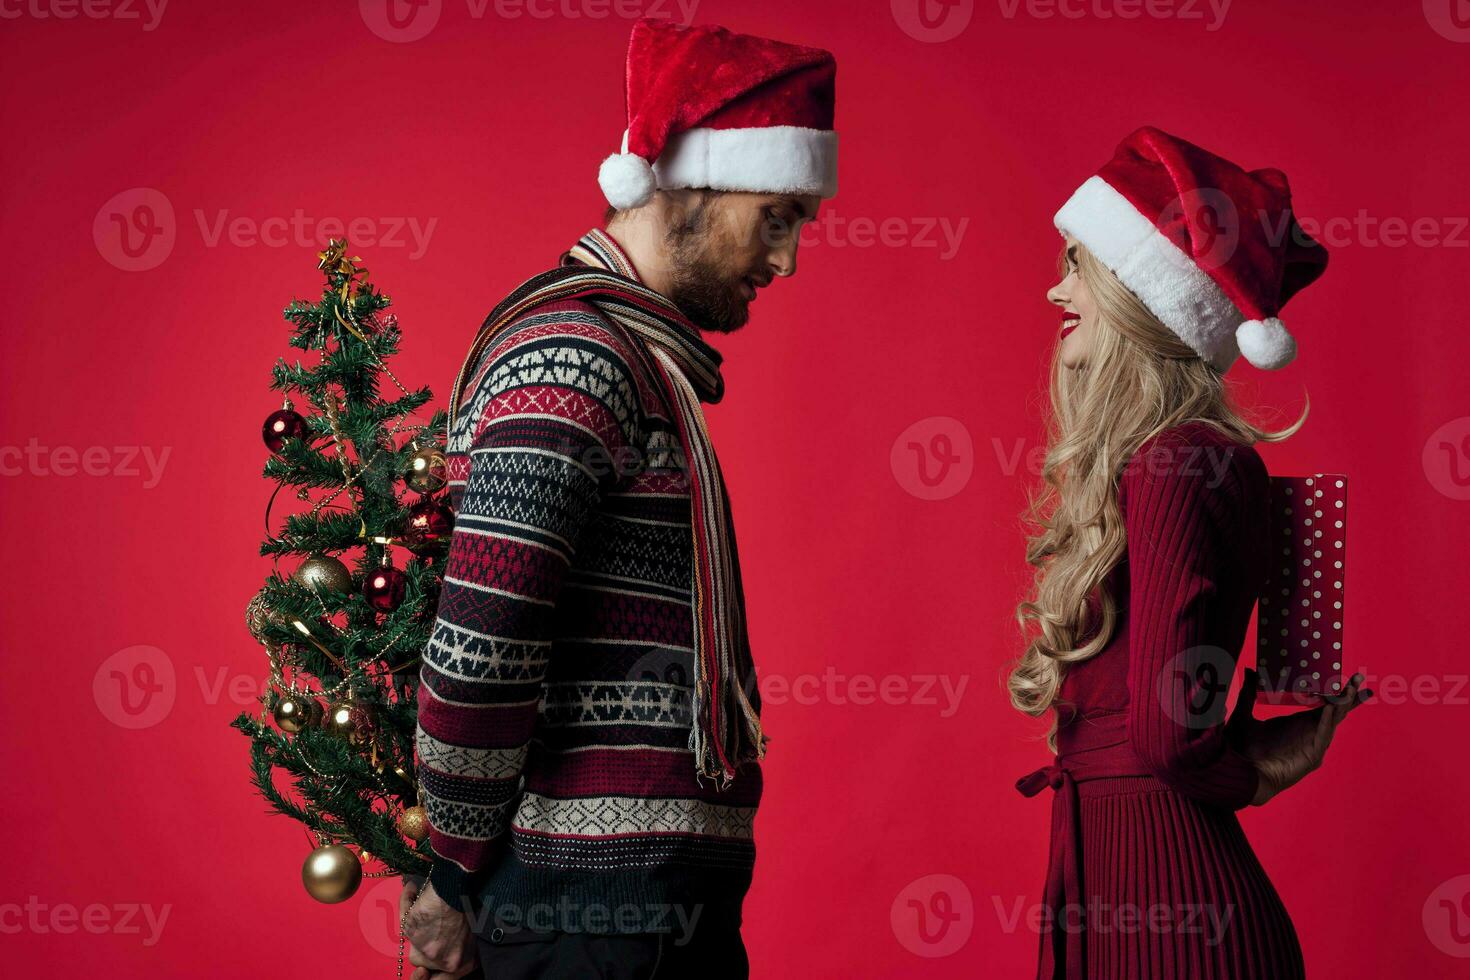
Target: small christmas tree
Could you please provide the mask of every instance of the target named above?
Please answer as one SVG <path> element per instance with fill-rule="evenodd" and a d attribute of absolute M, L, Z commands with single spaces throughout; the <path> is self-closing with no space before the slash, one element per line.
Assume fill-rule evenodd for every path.
<path fill-rule="evenodd" d="M 261 553 L 277 566 L 247 608 L 247 627 L 265 649 L 271 675 L 259 718 L 243 712 L 232 724 L 251 739 L 252 781 L 272 808 L 305 824 L 317 843 L 302 868 L 305 887 L 318 900 L 337 903 L 353 895 L 374 858 L 387 868 L 368 876 L 426 872 L 432 857 L 414 771 L 417 665 L 433 626 L 452 517 L 442 492 L 448 482 L 442 437 L 448 414 L 437 411 L 426 425 L 414 425 L 410 417 L 433 398 L 429 388 L 408 392 L 387 366 L 402 337 L 388 297 L 376 291 L 357 257 L 347 258 L 347 242 L 335 240 L 317 258 L 327 281 L 319 303 L 293 301 L 283 313 L 293 330 L 290 346 L 320 354 L 315 368 L 278 360 L 270 387 L 284 394 L 284 405 L 265 420 L 266 478 L 278 484 L 271 500 L 288 486 L 311 508 L 287 518 L 279 536 L 272 532 L 269 505 Z M 396 398 L 379 394 L 383 376 L 397 389 Z M 280 573 L 282 560 L 290 561 L 290 574 Z"/>

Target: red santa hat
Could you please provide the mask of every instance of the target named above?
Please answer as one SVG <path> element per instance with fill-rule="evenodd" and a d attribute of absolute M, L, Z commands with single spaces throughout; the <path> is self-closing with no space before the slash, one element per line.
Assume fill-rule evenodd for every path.
<path fill-rule="evenodd" d="M 836 195 L 837 135 L 833 130 L 836 64 L 831 52 L 731 32 L 719 27 L 680 28 L 652 18 L 634 24 L 627 54 L 626 83 L 627 124 L 620 153 L 608 157 L 600 166 L 599 183 L 609 203 L 620 209 L 636 208 L 650 201 L 655 189 L 684 187 L 753 192 Z"/>
<path fill-rule="evenodd" d="M 1276 314 L 1294 294 L 1317 279 L 1327 266 L 1328 252 L 1296 224 L 1287 177 L 1275 168 L 1249 171 L 1159 129 L 1145 126 L 1125 139 L 1109 162 L 1079 188 L 1055 216 L 1056 228 L 1074 237 L 1109 268 L 1168 327 L 1218 371 L 1226 372 L 1240 354 L 1258 368 L 1274 370 L 1285 366 L 1295 358 L 1297 344 Z"/>

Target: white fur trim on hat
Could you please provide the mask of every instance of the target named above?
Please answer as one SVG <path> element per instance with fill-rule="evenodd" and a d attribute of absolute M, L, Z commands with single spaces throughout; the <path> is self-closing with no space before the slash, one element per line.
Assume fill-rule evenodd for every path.
<path fill-rule="evenodd" d="M 694 128 L 671 137 L 659 159 L 652 166 L 659 189 L 700 188 L 763 193 L 814 194 L 827 199 L 837 194 L 837 132 L 790 126 L 733 129 Z M 605 182 L 602 186 L 613 206 L 622 207 L 612 197 Z M 622 155 L 627 156 L 628 134 L 623 132 Z M 617 157 L 604 161 L 604 168 Z"/>
<path fill-rule="evenodd" d="M 1097 175 L 1085 181 L 1054 217 L 1055 227 L 1073 236 L 1104 263 L 1162 322 L 1218 371 L 1225 373 L 1240 354 L 1235 329 L 1247 319 L 1213 279 L 1114 188 Z"/>
<path fill-rule="evenodd" d="M 1236 331 L 1236 340 L 1241 354 L 1255 367 L 1267 370 L 1275 370 L 1286 366 L 1295 358 L 1297 350 L 1296 343 L 1279 318 L 1268 318 L 1263 321 L 1253 320 L 1242 323 Z"/>

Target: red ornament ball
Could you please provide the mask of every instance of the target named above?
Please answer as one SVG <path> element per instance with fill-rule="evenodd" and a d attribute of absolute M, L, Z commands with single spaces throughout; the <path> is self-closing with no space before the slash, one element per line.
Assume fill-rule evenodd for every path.
<path fill-rule="evenodd" d="M 266 445 L 272 453 L 278 453 L 288 438 L 306 439 L 309 434 L 309 428 L 304 418 L 292 409 L 281 409 L 271 414 L 265 421 L 263 428 L 263 438 Z"/>
<path fill-rule="evenodd" d="M 422 555 L 435 553 L 442 543 L 448 540 L 453 526 L 453 516 L 448 507 L 438 499 L 426 498 L 411 506 L 408 511 L 402 538 L 404 545 L 416 554 Z"/>
<path fill-rule="evenodd" d="M 383 565 L 374 569 L 365 577 L 363 589 L 364 596 L 373 608 L 381 612 L 391 612 L 399 606 L 404 596 L 408 577 L 401 569 L 387 565 Z"/>

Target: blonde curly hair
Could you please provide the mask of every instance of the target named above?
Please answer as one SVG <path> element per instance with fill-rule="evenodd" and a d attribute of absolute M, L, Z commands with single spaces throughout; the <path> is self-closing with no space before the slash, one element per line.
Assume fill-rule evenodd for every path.
<path fill-rule="evenodd" d="M 1007 682 L 1011 704 L 1034 718 L 1052 714 L 1046 742 L 1054 752 L 1059 722 L 1054 709 L 1068 665 L 1090 659 L 1108 645 L 1118 625 L 1119 605 L 1104 581 L 1127 551 L 1117 480 L 1125 463 L 1144 442 L 1164 430 L 1196 419 L 1211 425 L 1242 445 L 1281 441 L 1296 433 L 1306 421 L 1310 401 L 1295 422 L 1281 431 L 1267 431 L 1242 418 L 1232 403 L 1226 379 L 1174 334 L 1093 255 L 1080 244 L 1062 252 L 1062 275 L 1075 270 L 1095 301 L 1097 320 L 1087 363 L 1076 370 L 1065 367 L 1054 351 L 1051 367 L 1047 447 L 1039 488 L 1029 491 L 1022 523 L 1036 532 L 1027 536 L 1026 561 L 1036 568 L 1031 595 L 1016 606 L 1017 623 L 1028 645 L 1011 667 Z M 1096 592 L 1101 619 L 1094 630 L 1087 597 Z"/>

